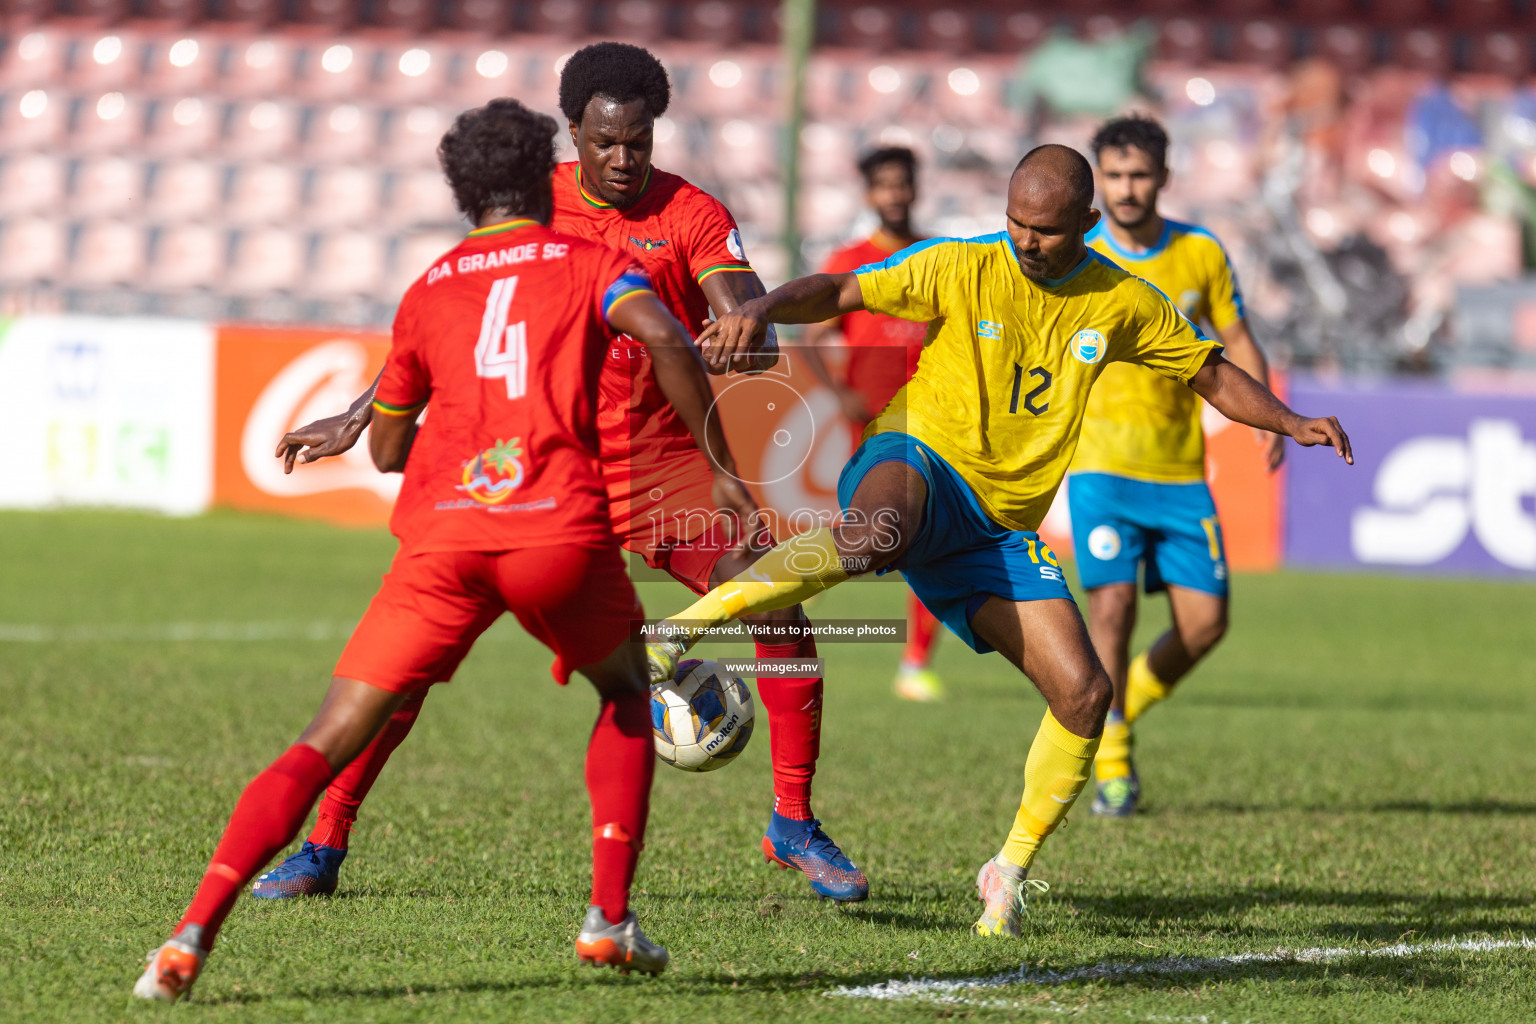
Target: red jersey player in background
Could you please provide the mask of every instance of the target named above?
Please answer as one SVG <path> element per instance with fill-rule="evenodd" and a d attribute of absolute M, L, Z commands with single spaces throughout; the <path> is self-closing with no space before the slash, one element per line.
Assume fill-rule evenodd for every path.
<path fill-rule="evenodd" d="M 746 257 L 737 225 L 721 203 L 681 178 L 651 165 L 654 122 L 670 105 L 670 85 L 660 61 L 641 47 L 606 41 L 576 51 L 561 71 L 560 100 L 579 159 L 555 168 L 552 228 L 606 243 L 635 256 L 648 272 L 658 296 L 690 330 L 766 291 Z M 655 353 L 640 338 L 620 337 L 612 344 L 602 376 L 599 414 L 603 467 L 614 531 L 624 547 L 700 594 L 741 572 L 774 544 L 774 538 L 753 523 L 757 508 L 734 472 L 735 466 L 722 438 L 705 437 L 704 416 L 679 406 L 663 388 Z M 819 752 L 823 682 L 820 676 L 785 678 L 759 677 L 758 694 L 769 723 L 775 802 L 761 847 L 766 860 L 803 871 L 817 895 L 842 902 L 866 899 L 868 880 L 821 828 L 810 807 L 811 785 Z M 376 745 L 343 773 L 326 793 L 315 829 L 301 849 L 261 881 L 272 896 L 333 892 L 359 805 L 389 755 L 410 729 L 419 705 L 405 707 Z M 279 446 L 279 457 L 306 462 L 345 451 L 357 440 L 372 413 L 365 393 L 348 412 L 290 432 Z M 777 639 L 756 642 L 758 659 L 814 659 L 818 651 L 801 609 L 796 606 L 747 619 L 748 626 L 776 626 Z M 733 367 L 715 359 L 712 371 L 767 369 L 777 359 L 772 335 L 761 352 L 739 357 Z M 801 636 L 786 642 L 781 637 L 798 629 Z"/>
<path fill-rule="evenodd" d="M 927 331 L 926 324 L 861 310 L 806 328 L 804 358 L 815 376 L 837 394 L 842 412 L 854 429 L 850 451 L 859 445 L 864 429 L 915 372 Z M 876 149 L 859 161 L 858 168 L 865 181 L 865 200 L 879 218 L 880 226 L 870 237 L 833 252 L 820 272 L 834 274 L 851 272 L 864 265 L 878 263 L 921 239 L 911 227 L 911 209 L 916 200 L 916 155 L 905 146 Z M 932 652 L 938 638 L 939 622 L 911 591 L 908 595 L 908 637 L 894 685 L 897 696 L 914 701 L 936 701 L 943 698 L 943 684 L 931 667 Z M 834 375 L 817 349 L 833 342 L 840 333 L 846 347 L 842 379 Z"/>
<path fill-rule="evenodd" d="M 655 973 L 666 967 L 667 952 L 643 936 L 627 901 L 646 825 L 654 759 L 644 653 L 634 636 L 643 612 L 610 526 L 597 427 L 598 384 L 612 328 L 643 340 L 656 361 L 699 361 L 688 334 L 660 303 L 633 256 L 549 230 L 555 122 L 505 98 L 459 116 L 439 150 L 457 204 L 477 227 L 410 287 L 397 312 L 391 350 L 375 391 L 371 455 L 381 472 L 405 472 L 390 524 L 401 544 L 390 571 L 344 650 L 321 708 L 295 743 L 244 790 L 197 892 L 170 940 L 156 950 L 133 991 L 138 997 L 171 1002 L 188 992 L 238 895 L 262 866 L 294 837 L 325 785 L 378 737 L 408 698 L 450 678 L 476 638 L 507 610 L 554 653 L 553 675 L 563 685 L 574 670 L 593 682 L 601 702 L 585 765 L 593 816 L 593 890 L 575 950 L 584 960 Z M 428 401 L 433 415 L 417 428 Z"/>

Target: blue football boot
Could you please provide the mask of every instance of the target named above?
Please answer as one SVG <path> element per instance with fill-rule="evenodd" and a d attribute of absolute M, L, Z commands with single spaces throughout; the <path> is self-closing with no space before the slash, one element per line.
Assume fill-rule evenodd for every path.
<path fill-rule="evenodd" d="M 279 899 L 333 894 L 338 886 L 340 866 L 347 854 L 347 850 L 317 845 L 306 840 L 299 851 L 269 871 L 259 876 L 252 887 L 251 895 L 256 898 Z"/>
<path fill-rule="evenodd" d="M 813 890 L 818 896 L 840 902 L 857 902 L 867 899 L 869 887 L 865 874 L 847 857 L 821 828 L 818 819 L 799 820 L 783 817 L 774 811 L 761 847 L 767 862 L 779 864 L 783 869 L 797 868 L 807 877 Z"/>

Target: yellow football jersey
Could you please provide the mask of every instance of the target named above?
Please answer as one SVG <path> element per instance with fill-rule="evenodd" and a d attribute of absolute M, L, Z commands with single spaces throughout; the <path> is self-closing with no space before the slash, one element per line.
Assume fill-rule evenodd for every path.
<path fill-rule="evenodd" d="M 1074 472 L 1104 472 L 1153 482 L 1187 482 L 1205 479 L 1204 438 L 1201 422 L 1201 399 L 1188 387 L 1141 367 L 1128 365 L 1107 368 L 1091 394 L 1078 451 L 1071 467 Z M 1086 237 L 1091 247 L 1162 291 L 1193 321 L 1222 329 L 1243 318 L 1242 300 L 1231 265 L 1217 238 L 1199 226 L 1167 220 L 1158 242 L 1144 253 L 1131 253 L 1119 246 L 1103 221 Z"/>
<path fill-rule="evenodd" d="M 1157 290 L 1090 250 L 1083 262 L 1061 280 L 1037 284 L 1022 273 L 1009 235 L 1001 232 L 971 239 L 930 239 L 856 271 L 866 310 L 931 323 L 916 373 L 865 431 L 865 437 L 894 430 L 914 436 L 936 451 L 969 483 L 986 512 L 1001 525 L 1018 530 L 1036 531 L 1071 461 L 1092 385 L 1111 362 L 1135 362 L 1186 382 L 1218 345 L 1208 339 Z"/>

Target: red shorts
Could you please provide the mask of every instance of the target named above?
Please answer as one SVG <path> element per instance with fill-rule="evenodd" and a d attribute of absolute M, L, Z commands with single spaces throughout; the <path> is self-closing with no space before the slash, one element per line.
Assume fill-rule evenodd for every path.
<path fill-rule="evenodd" d="M 733 516 L 728 523 L 717 516 L 703 533 L 685 542 L 674 541 L 651 552 L 646 559 L 649 564 L 666 572 L 698 594 L 704 594 L 714 587 L 711 577 L 719 560 L 735 548 L 737 541 L 732 535 L 740 532 L 740 521 Z M 760 553 L 773 547 L 775 543 L 772 533 L 765 526 L 751 540 L 750 547 Z"/>
<path fill-rule="evenodd" d="M 555 653 L 552 675 L 564 686 L 573 670 L 602 660 L 633 635 L 644 615 L 618 548 L 560 545 L 502 552 L 442 551 L 397 555 L 381 587 L 349 641 L 334 671 L 337 676 L 356 679 L 393 692 L 412 692 L 450 679 L 474 642 L 503 612 L 511 611 L 526 630 Z"/>

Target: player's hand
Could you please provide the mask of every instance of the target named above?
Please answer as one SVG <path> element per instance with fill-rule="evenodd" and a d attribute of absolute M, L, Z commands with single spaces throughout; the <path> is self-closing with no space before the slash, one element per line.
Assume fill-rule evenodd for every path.
<path fill-rule="evenodd" d="M 366 428 L 371 417 L 360 416 L 349 412 L 321 419 L 286 433 L 277 448 L 276 457 L 284 461 L 284 473 L 291 473 L 296 463 L 310 463 L 325 457 L 339 455 L 353 448 Z"/>
<path fill-rule="evenodd" d="M 759 508 L 743 483 L 731 473 L 716 469 L 712 486 L 712 500 L 719 511 L 733 514 L 740 533 L 731 538 L 733 546 L 737 551 L 747 547 L 756 526 Z"/>
<path fill-rule="evenodd" d="M 1285 457 L 1285 436 L 1253 427 L 1254 442 L 1264 450 L 1264 457 L 1267 468 L 1272 474 L 1281 466 Z"/>
<path fill-rule="evenodd" d="M 707 325 L 697 337 L 697 343 L 710 373 L 723 374 L 735 364 L 750 366 L 754 363 L 753 355 L 763 344 L 767 335 L 768 321 L 755 314 L 755 302 L 747 302 Z"/>
<path fill-rule="evenodd" d="M 1303 446 L 1329 445 L 1350 465 L 1354 464 L 1350 442 L 1335 416 L 1312 419 L 1302 419 L 1291 429 L 1290 436 Z"/>

